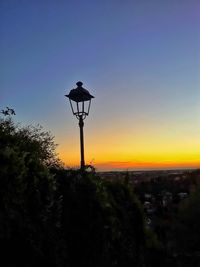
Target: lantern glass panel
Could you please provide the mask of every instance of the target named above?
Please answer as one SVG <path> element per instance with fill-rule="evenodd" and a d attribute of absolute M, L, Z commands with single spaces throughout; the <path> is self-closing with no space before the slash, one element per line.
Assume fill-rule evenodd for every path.
<path fill-rule="evenodd" d="M 73 115 L 75 115 L 77 111 L 77 109 L 76 102 L 75 102 L 70 99 L 69 98 L 71 108 L 72 110 Z"/>
<path fill-rule="evenodd" d="M 84 111 L 86 115 L 90 115 L 89 114 L 90 109 L 91 99 L 87 101 L 84 101 Z"/>
<path fill-rule="evenodd" d="M 72 111 L 73 114 L 79 116 L 83 115 L 87 116 L 89 113 L 91 100 L 79 102 L 74 101 L 70 99 L 69 98 L 70 102 L 70 103 Z"/>

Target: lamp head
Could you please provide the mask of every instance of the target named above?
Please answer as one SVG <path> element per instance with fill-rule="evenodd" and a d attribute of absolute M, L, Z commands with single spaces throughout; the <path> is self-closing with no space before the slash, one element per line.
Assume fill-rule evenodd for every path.
<path fill-rule="evenodd" d="M 69 97 L 69 99 L 73 114 L 77 116 L 78 117 L 82 116 L 85 118 L 89 113 L 91 101 L 92 98 L 95 98 L 89 92 L 89 91 L 82 87 L 83 83 L 79 81 L 79 82 L 76 83 L 77 87 L 77 88 L 71 90 L 69 94 L 64 96 Z"/>

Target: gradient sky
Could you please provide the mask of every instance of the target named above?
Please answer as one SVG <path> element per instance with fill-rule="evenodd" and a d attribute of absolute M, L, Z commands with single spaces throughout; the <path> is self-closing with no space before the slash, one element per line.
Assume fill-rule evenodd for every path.
<path fill-rule="evenodd" d="M 14 108 L 17 114 L 14 120 L 28 124 L 41 124 L 46 130 L 50 130 L 55 137 L 55 141 L 59 144 L 58 153 L 67 166 L 79 166 L 79 136 L 78 121 L 72 115 L 69 104 L 64 95 L 74 88 L 77 81 L 82 81 L 84 85 L 95 97 L 92 103 L 90 116 L 85 120 L 85 152 L 86 162 L 94 164 L 98 170 L 193 167 L 200 167 L 200 25 L 200 0 L 175 0 L 171 1 L 159 0 L 65 0 L 12 0 L 0 0 L 0 108 L 10 107 Z"/>

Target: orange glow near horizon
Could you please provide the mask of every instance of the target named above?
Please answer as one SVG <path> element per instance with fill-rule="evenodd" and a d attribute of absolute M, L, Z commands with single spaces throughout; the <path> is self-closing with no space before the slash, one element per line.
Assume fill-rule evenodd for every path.
<path fill-rule="evenodd" d="M 98 164 L 94 164 L 97 169 L 98 170 L 135 170 L 156 169 L 164 169 L 189 168 L 200 168 L 200 159 L 199 161 L 193 162 L 163 162 L 165 161 L 161 162 L 107 162 Z"/>
<path fill-rule="evenodd" d="M 92 164 L 98 171 L 119 170 L 131 170 L 156 169 L 166 169 L 187 168 L 200 168 L 200 158 L 199 160 L 189 161 L 138 161 L 106 161 L 90 162 L 86 162 L 86 164 Z M 77 161 L 71 161 L 69 165 L 63 158 L 63 161 L 66 167 L 71 168 L 78 168 L 79 166 L 79 162 Z"/>
<path fill-rule="evenodd" d="M 104 157 L 102 156 L 90 159 L 86 158 L 86 164 L 92 164 L 98 171 L 121 170 L 134 170 L 157 169 L 165 169 L 188 168 L 200 168 L 200 155 L 198 154 L 188 155 L 184 154 L 174 155 L 153 155 L 153 153 L 148 155 L 141 155 L 141 157 L 131 157 L 133 158 L 125 157 L 122 153 L 119 157 L 117 154 L 116 157 L 112 156 Z M 79 155 L 75 154 L 71 154 L 70 160 L 67 156 L 60 154 L 61 159 L 64 163 L 66 167 L 73 168 L 78 168 L 80 164 L 79 161 Z M 78 156 L 78 161 L 77 159 Z"/>
<path fill-rule="evenodd" d="M 101 132 L 96 135 L 86 135 L 85 150 L 85 160 L 86 164 L 91 164 L 99 171 L 117 170 L 158 169 L 191 168 L 200 168 L 200 141 L 196 133 L 190 135 L 190 139 L 185 133 L 181 134 L 181 129 L 178 131 L 179 135 L 177 136 L 176 131 L 172 132 L 164 128 L 160 130 L 157 128 L 154 132 L 151 128 L 144 130 L 140 124 L 140 129 L 135 130 L 129 128 L 128 133 L 121 130 L 116 131 L 116 128 L 112 127 L 111 132 L 106 135 Z M 59 155 L 65 166 L 74 168 L 80 166 L 79 143 L 78 131 L 76 135 L 71 137 L 70 142 L 67 141 L 63 142 L 62 147 L 58 148 Z M 117 131 L 117 135 L 113 133 Z"/>

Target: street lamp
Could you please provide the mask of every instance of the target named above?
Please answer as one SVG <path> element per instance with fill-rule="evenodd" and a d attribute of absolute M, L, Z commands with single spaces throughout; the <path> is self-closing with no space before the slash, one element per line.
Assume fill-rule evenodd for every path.
<path fill-rule="evenodd" d="M 79 82 L 76 83 L 77 87 L 76 89 L 72 89 L 68 95 L 64 95 L 69 98 L 70 104 L 72 110 L 73 116 L 74 114 L 79 121 L 80 133 L 80 142 L 81 160 L 81 169 L 83 172 L 85 168 L 84 151 L 84 136 L 83 134 L 84 120 L 89 114 L 91 102 L 91 99 L 95 97 L 89 93 L 89 91 L 82 87 L 83 83 L 79 81 Z"/>

